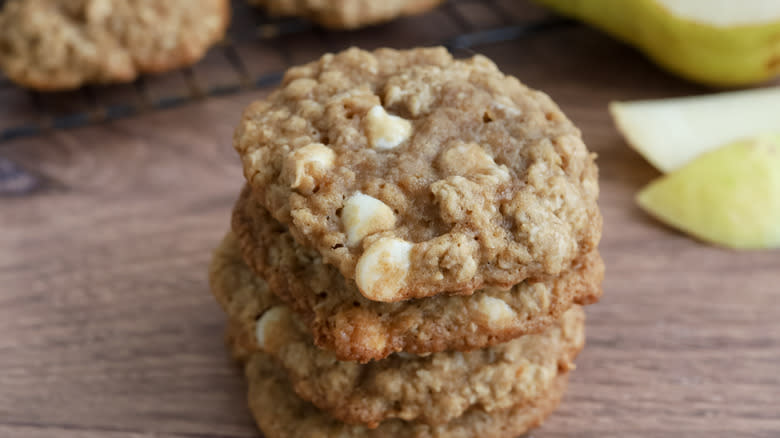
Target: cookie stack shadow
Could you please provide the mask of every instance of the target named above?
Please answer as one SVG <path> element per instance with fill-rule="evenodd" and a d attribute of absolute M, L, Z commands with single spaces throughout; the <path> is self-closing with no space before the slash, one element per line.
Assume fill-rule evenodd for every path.
<path fill-rule="evenodd" d="M 601 231 L 596 167 L 577 130 L 546 95 L 526 87 L 481 56 L 456 61 L 444 49 L 382 50 L 371 52 L 352 49 L 288 71 L 280 88 L 246 110 L 233 142 L 241 157 L 247 182 L 234 206 L 231 228 L 214 254 L 209 272 L 212 292 L 228 316 L 227 342 L 232 353 L 245 367 L 251 411 L 266 438 L 305 437 L 515 437 L 541 424 L 560 402 L 575 358 L 585 343 L 583 306 L 599 300 L 604 269 L 597 247 Z"/>

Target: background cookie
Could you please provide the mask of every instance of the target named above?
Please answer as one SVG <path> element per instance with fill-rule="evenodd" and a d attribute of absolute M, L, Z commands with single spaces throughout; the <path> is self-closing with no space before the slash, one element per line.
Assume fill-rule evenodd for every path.
<path fill-rule="evenodd" d="M 10 79 L 22 85 L 41 90 L 57 90 L 77 88 L 86 83 L 130 82 L 143 73 L 156 73 L 191 64 L 200 59 L 209 47 L 222 38 L 230 18 L 229 0 L 8 0 L 0 16 L 0 65 Z"/>
<path fill-rule="evenodd" d="M 336 436 L 343 438 L 398 438 L 432 438 L 436 437 L 461 438 L 486 437 L 495 438 L 515 438 L 532 428 L 539 426 L 558 404 L 564 392 L 567 380 L 567 373 L 559 374 L 548 391 L 532 405 L 515 407 L 489 414 L 479 409 L 469 410 L 462 416 L 444 425 L 432 426 L 399 420 L 385 421 L 373 430 L 364 426 L 348 425 L 334 419 L 296 396 L 282 371 L 263 353 L 254 354 L 246 367 L 246 374 L 249 385 L 249 404 L 256 421 L 266 438 L 288 438 L 297 437 L 328 438 Z"/>
<path fill-rule="evenodd" d="M 265 7 L 271 15 L 288 16 L 300 16 L 311 20 L 325 27 L 336 29 L 351 29 L 379 23 L 404 15 L 412 15 L 424 12 L 434 7 L 444 0 L 331 0 L 327 1 L 315 0 L 248 0 L 252 4 Z"/>
<path fill-rule="evenodd" d="M 385 420 L 394 418 L 431 424 L 442 424 L 462 415 L 468 409 L 477 407 L 489 412 L 531 402 L 546 392 L 560 369 L 568 371 L 574 358 L 584 344 L 584 313 L 578 305 L 572 308 L 542 334 L 526 336 L 486 349 L 469 352 L 442 352 L 424 356 L 399 354 L 363 365 L 353 362 L 340 362 L 332 353 L 315 347 L 307 329 L 287 306 L 275 304 L 272 293 L 265 287 L 254 287 L 263 280 L 256 279 L 248 284 L 236 284 L 236 279 L 246 279 L 248 268 L 239 266 L 224 257 L 230 249 L 218 251 L 212 262 L 210 279 L 213 292 L 227 312 L 231 312 L 232 294 L 243 294 L 254 288 L 257 300 L 267 305 L 252 308 L 254 319 L 232 318 L 228 338 L 236 357 L 244 359 L 252 352 L 263 351 L 280 364 L 298 395 L 341 421 L 374 426 Z M 224 242 L 231 247 L 230 236 Z"/>
<path fill-rule="evenodd" d="M 369 300 L 361 295 L 352 281 L 347 280 L 334 268 L 323 263 L 317 252 L 298 245 L 284 227 L 273 219 L 264 208 L 252 200 L 251 191 L 245 188 L 234 209 L 233 228 L 247 263 L 269 283 L 271 290 L 303 316 L 318 346 L 333 351 L 339 359 L 365 362 L 374 359 L 381 359 L 394 352 L 402 351 L 419 354 L 448 350 L 468 350 L 486 347 L 529 333 L 537 333 L 556 321 L 573 303 L 586 304 L 596 301 L 602 293 L 603 262 L 597 252 L 590 252 L 580 259 L 558 278 L 540 282 L 526 281 L 507 290 L 494 288 L 484 290 L 470 296 L 439 296 L 394 303 L 382 303 Z"/>
<path fill-rule="evenodd" d="M 527 88 L 514 78 L 504 75 L 484 56 L 455 61 L 444 48 L 403 50 L 382 49 L 372 52 L 351 49 L 287 71 L 280 89 L 248 107 L 235 134 L 234 145 L 241 156 L 246 177 L 257 198 L 300 244 L 316 249 L 327 263 L 336 266 L 345 278 L 354 279 L 361 293 L 373 301 L 391 302 L 446 293 L 468 294 L 483 287 L 510 287 L 528 278 L 549 278 L 562 274 L 577 259 L 597 248 L 602 220 L 596 204 L 598 193 L 597 169 L 577 130 L 547 95 Z"/>

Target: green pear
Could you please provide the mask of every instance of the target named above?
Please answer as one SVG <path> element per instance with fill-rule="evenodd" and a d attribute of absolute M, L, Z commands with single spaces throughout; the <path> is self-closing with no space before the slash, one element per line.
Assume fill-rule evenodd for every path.
<path fill-rule="evenodd" d="M 641 50 L 659 65 L 676 74 L 694 81 L 717 86 L 737 86 L 762 82 L 780 74 L 780 1 L 776 0 L 536 0 L 562 14 L 582 20 Z"/>
<path fill-rule="evenodd" d="M 706 153 L 684 167 L 652 182 L 638 194 L 637 201 L 641 208 L 665 223 L 705 241 L 733 248 L 746 249 L 775 248 L 780 246 L 780 135 L 768 135 L 760 137 L 738 141 L 719 149 Z"/>
<path fill-rule="evenodd" d="M 763 132 L 772 132 L 780 130 L 780 87 L 769 88 L 691 97 L 629 102 L 612 102 L 609 108 L 619 130 L 625 137 L 628 143 L 662 172 L 670 172 L 686 164 L 699 155 L 722 145 Z"/>

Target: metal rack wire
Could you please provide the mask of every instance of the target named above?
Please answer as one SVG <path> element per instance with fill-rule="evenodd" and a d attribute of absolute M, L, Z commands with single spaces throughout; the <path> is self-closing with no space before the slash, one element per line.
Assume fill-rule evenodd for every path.
<path fill-rule="evenodd" d="M 332 49 L 340 48 L 339 35 L 326 33 L 307 22 L 299 20 L 271 18 L 248 6 L 244 0 L 234 0 L 234 16 L 243 18 L 242 23 L 234 23 L 228 37 L 214 48 L 211 52 L 219 52 L 224 61 L 234 73 L 235 81 L 213 85 L 205 84 L 193 71 L 193 67 L 182 69 L 175 73 L 182 77 L 186 85 L 185 89 L 157 95 L 150 93 L 146 78 L 142 77 L 129 86 L 130 91 L 125 98 L 106 104 L 99 99 L 108 87 L 86 87 L 55 98 L 57 110 L 49 109 L 50 96 L 33 91 L 27 91 L 27 104 L 35 115 L 29 120 L 3 128 L 0 132 L 0 144 L 13 139 L 38 135 L 55 130 L 68 129 L 130 117 L 143 113 L 175 107 L 213 97 L 239 93 L 271 86 L 279 81 L 284 70 L 293 63 L 295 47 L 287 47 L 282 43 L 288 38 L 304 35 L 313 35 L 328 42 Z M 498 0 L 449 0 L 441 9 L 457 27 L 459 33 L 445 41 L 438 41 L 456 54 L 463 53 L 478 46 L 516 39 L 568 24 L 566 20 L 554 18 L 520 23 L 512 23 L 511 15 Z M 274 51 L 283 62 L 277 69 L 253 75 L 237 48 L 241 44 L 262 44 Z M 477 29 L 458 8 L 465 3 L 478 3 L 490 9 L 496 16 L 499 26 L 486 29 Z M 0 78 L 0 92 L 16 86 L 4 78 Z M 75 99 L 82 103 L 77 106 L 69 104 Z M 389 36 L 388 43 L 393 41 Z"/>

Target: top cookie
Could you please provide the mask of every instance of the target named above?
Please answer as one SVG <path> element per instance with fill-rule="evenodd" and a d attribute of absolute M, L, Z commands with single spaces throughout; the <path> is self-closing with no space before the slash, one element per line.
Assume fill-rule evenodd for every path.
<path fill-rule="evenodd" d="M 8 0 L 0 16 L 0 65 L 10 79 L 24 86 L 44 90 L 57 90 L 77 88 L 86 83 L 130 82 L 142 73 L 156 73 L 191 64 L 200 59 L 209 47 L 223 37 L 230 17 L 229 0 Z"/>
<path fill-rule="evenodd" d="M 444 0 L 332 0 L 328 1 L 316 0 L 249 0 L 252 4 L 265 7 L 270 14 L 282 16 L 298 16 L 307 18 L 325 27 L 333 29 L 353 29 L 371 25 L 390 20 L 400 16 L 422 13 L 434 7 Z"/>
<path fill-rule="evenodd" d="M 481 56 L 455 61 L 444 48 L 398 51 L 383 48 L 374 52 L 351 49 L 287 71 L 280 89 L 246 109 L 233 142 L 243 161 L 244 173 L 257 198 L 300 244 L 314 248 L 348 279 L 354 279 L 364 297 L 372 300 L 390 302 L 445 293 L 468 294 L 483 287 L 509 287 L 529 278 L 557 277 L 577 257 L 597 247 L 602 221 L 597 207 L 598 185 L 594 156 L 587 151 L 580 134 L 547 95 L 524 86 L 515 78 L 503 75 L 491 61 Z"/>

